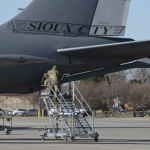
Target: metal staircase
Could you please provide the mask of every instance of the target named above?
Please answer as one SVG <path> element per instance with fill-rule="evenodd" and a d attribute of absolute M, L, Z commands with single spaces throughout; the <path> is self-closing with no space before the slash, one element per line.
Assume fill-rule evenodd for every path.
<path fill-rule="evenodd" d="M 45 126 L 44 132 L 41 132 L 42 140 L 45 140 L 45 137 L 52 137 L 59 138 L 64 137 L 64 138 L 67 143 L 67 138 L 71 138 L 74 142 L 76 136 L 77 137 L 84 138 L 90 138 L 88 137 L 94 138 L 95 141 L 98 141 L 98 133 L 94 133 L 94 114 L 89 106 L 73 82 L 73 88 L 71 88 L 71 80 L 70 78 L 69 87 L 69 92 L 67 93 L 61 93 L 58 89 L 58 94 L 56 94 L 54 90 L 51 86 L 51 84 L 55 84 L 51 78 L 49 78 L 49 84 L 45 86 L 48 87 L 50 91 L 46 92 L 40 92 L 40 96 L 43 101 L 44 101 L 49 117 L 52 128 L 48 129 L 47 130 Z M 77 94 L 78 93 L 84 102 L 85 105 L 86 103 L 86 108 L 91 112 L 92 116 L 92 118 L 87 111 L 85 111 L 86 115 L 87 115 L 88 119 L 84 117 L 84 115 L 81 110 L 85 110 L 85 109 L 82 103 L 78 97 Z M 79 109 L 75 102 L 75 98 L 81 106 L 81 109 Z M 54 94 L 57 98 L 57 101 L 54 101 Z M 44 77 L 43 75 L 42 83 L 43 83 Z M 88 121 L 91 121 L 91 126 L 90 124 Z M 44 86 L 46 85 L 42 85 L 40 86 Z M 73 93 L 73 98 L 72 96 Z"/>

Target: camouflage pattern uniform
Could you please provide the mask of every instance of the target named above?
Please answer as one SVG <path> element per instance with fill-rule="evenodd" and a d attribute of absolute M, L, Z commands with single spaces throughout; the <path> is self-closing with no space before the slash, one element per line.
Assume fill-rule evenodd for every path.
<path fill-rule="evenodd" d="M 58 94 L 58 90 L 60 90 L 60 88 L 61 74 L 58 72 L 57 67 L 58 66 L 54 66 L 52 70 L 48 71 L 46 75 L 45 76 L 46 80 L 44 81 L 44 85 L 48 85 L 49 83 L 49 76 L 53 81 L 52 83 L 51 81 L 51 86 L 55 92 L 57 94 Z M 48 86 L 46 89 L 47 93 L 49 90 Z M 55 85 L 53 83 L 54 81 Z M 55 96 L 56 98 L 56 95 Z"/>
<path fill-rule="evenodd" d="M 46 78 L 44 82 L 44 85 L 48 85 L 49 83 L 49 78 L 46 73 L 45 78 Z M 47 93 L 49 90 L 47 90 L 48 88 L 46 86 L 46 89 Z"/>

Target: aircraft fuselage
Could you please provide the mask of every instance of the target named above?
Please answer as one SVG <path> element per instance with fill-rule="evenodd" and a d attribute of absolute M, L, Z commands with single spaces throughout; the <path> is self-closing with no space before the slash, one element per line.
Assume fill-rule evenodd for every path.
<path fill-rule="evenodd" d="M 86 71 L 102 68 L 108 67 L 113 65 L 117 65 L 128 61 L 118 58 L 112 58 L 92 59 L 79 58 L 75 57 L 73 58 L 68 56 L 62 55 L 57 53 L 57 49 L 70 48 L 97 45 L 106 44 L 122 42 L 131 41 L 131 39 L 111 38 L 105 38 L 83 37 L 70 37 L 51 35 L 47 35 L 25 34 L 10 34 L 0 33 L 0 54 L 17 54 L 37 56 L 56 60 L 57 61 L 47 63 L 33 64 L 28 65 L 12 66 L 0 67 L 0 90 L 5 91 L 4 89 L 12 88 L 30 84 L 39 83 L 41 80 L 43 73 L 51 69 L 53 65 L 57 65 L 58 69 L 61 74 L 67 73 L 74 74 Z"/>

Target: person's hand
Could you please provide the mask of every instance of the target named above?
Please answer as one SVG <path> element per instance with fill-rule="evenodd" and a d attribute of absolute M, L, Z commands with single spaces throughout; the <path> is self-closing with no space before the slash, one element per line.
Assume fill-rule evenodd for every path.
<path fill-rule="evenodd" d="M 45 78 L 48 78 L 48 76 L 49 75 L 45 74 Z"/>

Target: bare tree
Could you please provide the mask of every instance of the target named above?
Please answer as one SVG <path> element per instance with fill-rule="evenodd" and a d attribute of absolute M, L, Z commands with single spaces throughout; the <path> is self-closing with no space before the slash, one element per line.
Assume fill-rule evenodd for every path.
<path fill-rule="evenodd" d="M 5 105 L 5 101 L 9 99 L 9 96 L 5 95 L 1 95 L 0 98 L 0 105 L 1 103 L 4 107 Z"/>
<path fill-rule="evenodd" d="M 111 109 L 112 108 L 114 104 L 114 100 L 117 99 L 119 100 L 120 104 L 124 104 L 126 102 L 128 93 L 128 84 L 124 83 L 126 82 L 115 80 L 117 79 L 112 79 L 111 82 L 111 84 L 110 84 L 107 82 L 102 83 L 99 87 L 99 92 L 100 98 L 103 104 L 107 103 L 106 104 L 109 109 Z"/>
<path fill-rule="evenodd" d="M 130 90 L 128 96 L 127 105 L 135 110 L 143 109 L 147 109 L 149 107 L 150 103 L 150 87 L 149 83 L 138 84 L 134 83 L 136 84 L 132 84 L 130 88 Z"/>
<path fill-rule="evenodd" d="M 148 68 L 137 68 L 139 69 L 135 69 L 129 70 L 129 73 L 133 79 L 135 79 L 139 80 L 143 83 L 144 82 L 150 82 L 150 69 Z"/>
<path fill-rule="evenodd" d="M 0 97 L 0 103 L 3 103 L 6 98 L 7 100 L 7 97 Z"/>
<path fill-rule="evenodd" d="M 94 109 L 94 104 L 93 106 L 94 101 L 93 97 L 95 94 L 94 88 L 95 90 L 94 84 L 88 83 L 90 84 L 86 84 L 82 83 L 80 84 L 76 84 L 76 85 L 79 89 L 79 90 L 82 94 L 83 96 L 86 100 L 89 105 Z M 78 98 L 79 98 L 82 104 L 82 100 L 79 94 L 78 96 L 78 93 L 76 93 Z M 80 104 L 77 99 L 75 100 L 78 106 L 80 107 Z"/>
<path fill-rule="evenodd" d="M 111 81 L 112 79 L 113 81 L 113 79 L 126 82 L 127 81 L 127 77 L 128 73 L 127 71 L 119 71 L 121 72 L 117 72 L 108 74 L 108 75 Z"/>
<path fill-rule="evenodd" d="M 45 103 L 43 101 L 39 96 L 39 92 L 35 92 L 33 93 L 22 95 L 21 94 L 20 98 L 24 104 L 25 103 L 28 101 L 32 104 L 34 108 L 37 108 L 41 109 L 45 108 Z"/>
<path fill-rule="evenodd" d="M 78 87 L 81 92 L 87 101 L 90 106 L 95 110 L 101 109 L 104 110 L 108 110 L 112 108 L 114 104 L 114 100 L 117 99 L 118 99 L 121 104 L 124 104 L 126 101 L 128 93 L 129 87 L 129 86 L 126 82 L 120 81 L 117 79 L 111 79 L 111 82 L 107 82 L 107 81 L 96 84 L 92 83 L 88 84 L 83 84 L 85 83 L 78 84 Z"/>

